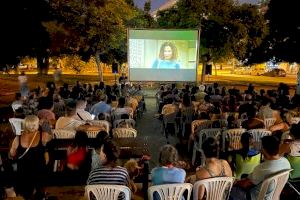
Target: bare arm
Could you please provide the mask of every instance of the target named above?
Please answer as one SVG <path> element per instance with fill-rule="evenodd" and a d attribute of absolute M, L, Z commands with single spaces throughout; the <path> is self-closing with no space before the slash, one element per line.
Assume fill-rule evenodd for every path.
<path fill-rule="evenodd" d="M 242 179 L 236 182 L 235 185 L 242 188 L 247 190 L 248 189 L 254 186 L 254 185 L 251 181 L 250 179 L 246 178 L 247 179 Z"/>
<path fill-rule="evenodd" d="M 12 158 L 16 158 L 15 157 L 17 154 L 17 149 L 19 144 L 19 140 L 18 137 L 20 136 L 16 136 L 13 141 L 9 152 L 9 156 Z"/>

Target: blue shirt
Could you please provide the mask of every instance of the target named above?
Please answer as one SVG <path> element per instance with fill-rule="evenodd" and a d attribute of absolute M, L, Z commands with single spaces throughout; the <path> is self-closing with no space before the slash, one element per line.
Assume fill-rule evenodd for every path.
<path fill-rule="evenodd" d="M 163 60 L 159 59 L 155 61 L 152 66 L 152 69 L 180 69 L 180 64 L 178 62 L 170 60 Z"/>
<path fill-rule="evenodd" d="M 97 116 L 101 113 L 109 113 L 110 115 L 111 110 L 111 106 L 102 101 L 100 102 L 99 102 L 93 105 L 90 111 L 90 113 L 96 116 Z"/>
<path fill-rule="evenodd" d="M 185 170 L 184 170 L 180 168 L 172 167 L 173 168 L 161 167 L 157 167 L 153 169 L 151 173 L 152 175 L 152 184 L 155 185 L 167 184 L 176 183 L 184 183 L 186 174 Z"/>

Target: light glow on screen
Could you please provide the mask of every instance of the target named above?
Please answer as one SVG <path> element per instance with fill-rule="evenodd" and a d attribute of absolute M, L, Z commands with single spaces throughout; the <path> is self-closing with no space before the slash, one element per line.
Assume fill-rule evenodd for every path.
<path fill-rule="evenodd" d="M 197 68 L 198 46 L 199 30 L 142 30 L 130 29 L 128 32 L 128 47 L 129 75 L 130 81 L 196 81 Z"/>

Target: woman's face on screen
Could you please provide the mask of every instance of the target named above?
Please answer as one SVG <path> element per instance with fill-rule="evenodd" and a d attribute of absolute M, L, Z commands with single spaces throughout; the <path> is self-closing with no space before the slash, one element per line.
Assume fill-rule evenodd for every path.
<path fill-rule="evenodd" d="M 165 46 L 164 49 L 164 59 L 167 60 L 171 60 L 172 58 L 172 52 L 173 54 L 172 49 L 170 46 Z"/>

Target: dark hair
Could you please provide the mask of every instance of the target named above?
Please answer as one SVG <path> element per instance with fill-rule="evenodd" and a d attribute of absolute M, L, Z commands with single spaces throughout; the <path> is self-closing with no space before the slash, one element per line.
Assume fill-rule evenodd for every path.
<path fill-rule="evenodd" d="M 112 140 L 105 140 L 103 144 L 103 152 L 106 156 L 107 162 L 109 164 L 113 167 L 117 166 L 116 165 L 116 162 L 118 158 L 120 153 L 119 148 Z"/>
<path fill-rule="evenodd" d="M 290 130 L 290 134 L 296 139 L 300 139 L 300 123 L 296 124 L 292 124 Z"/>
<path fill-rule="evenodd" d="M 191 106 L 191 102 L 190 97 L 188 93 L 185 93 L 183 96 L 183 100 L 182 101 L 184 106 L 188 107 Z"/>
<path fill-rule="evenodd" d="M 254 106 L 250 106 L 246 112 L 247 112 L 247 117 L 250 118 L 254 118 L 256 115 L 256 108 Z"/>
<path fill-rule="evenodd" d="M 241 136 L 241 143 L 242 145 L 241 154 L 244 160 L 245 159 L 246 159 L 247 156 L 250 148 L 250 142 L 252 138 L 253 140 L 253 136 L 248 132 L 244 132 Z"/>
<path fill-rule="evenodd" d="M 66 112 L 67 116 L 70 116 L 76 114 L 76 101 L 69 101 L 71 102 L 67 103 L 66 108 Z"/>
<path fill-rule="evenodd" d="M 176 60 L 178 57 L 178 52 L 176 47 L 173 43 L 169 42 L 164 42 L 166 43 L 163 43 L 160 49 L 159 56 L 160 59 L 164 60 L 164 53 L 165 47 L 169 46 L 172 50 L 172 56 L 171 60 Z"/>
<path fill-rule="evenodd" d="M 88 137 L 86 132 L 84 131 L 76 131 L 75 137 L 73 142 L 73 146 L 76 147 L 86 147 L 88 142 Z"/>
<path fill-rule="evenodd" d="M 100 149 L 103 144 L 105 141 L 106 140 L 109 138 L 109 134 L 105 131 L 100 131 L 96 136 L 95 142 L 94 144 L 94 148 L 96 149 Z"/>
<path fill-rule="evenodd" d="M 118 101 L 118 107 L 124 108 L 123 107 L 125 106 L 125 98 L 124 97 L 120 97 Z"/>
<path fill-rule="evenodd" d="M 203 142 L 202 147 L 204 153 L 207 159 L 208 158 L 218 157 L 219 146 L 217 140 L 211 137 L 208 138 Z"/>
<path fill-rule="evenodd" d="M 48 97 L 40 97 L 39 99 L 38 110 L 45 109 L 51 109 L 53 106 L 53 99 L 52 99 Z"/>
<path fill-rule="evenodd" d="M 279 150 L 280 141 L 275 137 L 273 136 L 265 136 L 261 139 L 262 141 L 262 146 L 265 151 L 270 155 L 273 156 L 278 154 Z"/>

